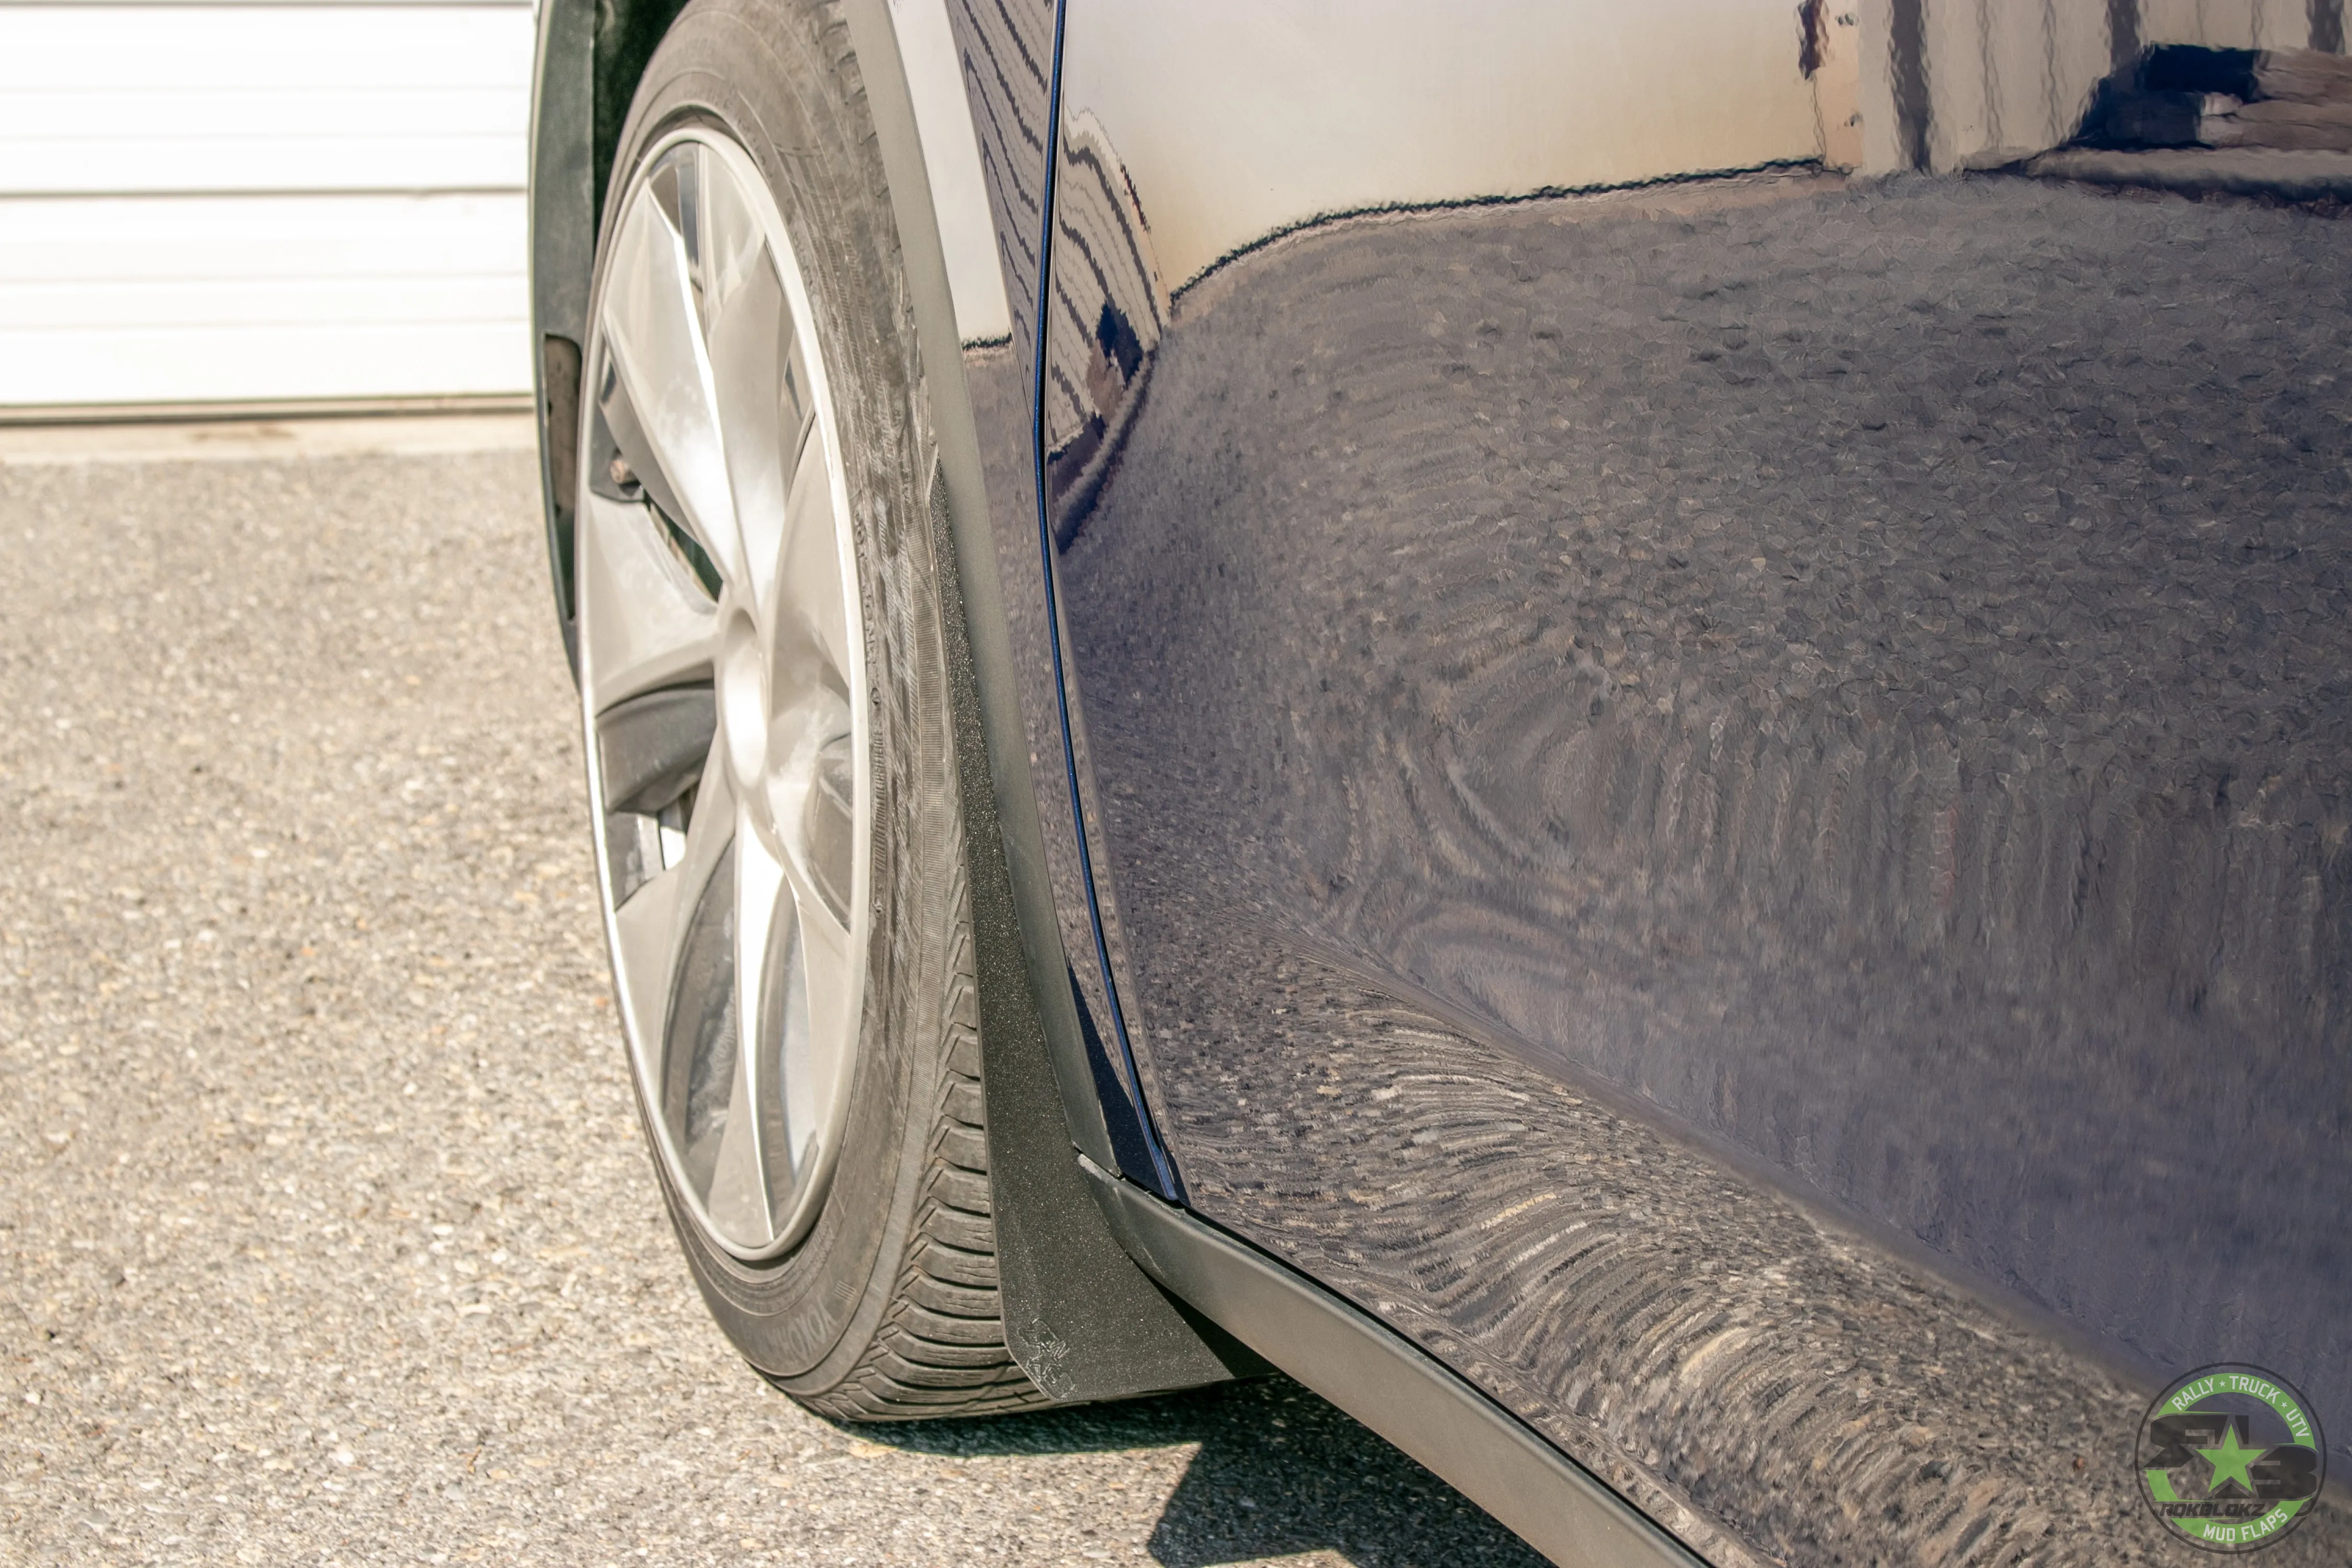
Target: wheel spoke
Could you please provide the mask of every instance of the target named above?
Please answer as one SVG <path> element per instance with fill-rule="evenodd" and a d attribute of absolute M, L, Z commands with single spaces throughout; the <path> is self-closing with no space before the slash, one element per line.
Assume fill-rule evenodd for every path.
<path fill-rule="evenodd" d="M 792 900 L 799 928 L 800 967 L 806 1023 L 798 1040 L 787 1039 L 786 1105 L 792 1147 L 797 1161 L 805 1163 L 817 1131 L 817 1112 L 845 1090 L 845 1069 L 854 1049 L 860 981 L 851 934 L 802 876 L 790 875 Z"/>
<path fill-rule="evenodd" d="M 678 878 L 668 874 L 651 879 L 614 913 L 616 979 L 631 1037 L 649 1050 L 657 1050 L 667 1017 L 674 957 L 669 942 L 678 916 Z"/>
<path fill-rule="evenodd" d="M 847 703 L 822 686 L 805 697 L 798 708 L 777 717 L 771 746 L 782 754 L 782 764 L 771 778 L 767 791 L 777 832 L 792 868 L 834 924 L 846 928 L 851 921 L 856 846 L 856 778 L 854 719 Z"/>
<path fill-rule="evenodd" d="M 784 875 L 744 813 L 739 813 L 735 835 L 734 1016 L 737 1030 L 732 1099 L 707 1203 L 714 1224 L 740 1245 L 763 1246 L 773 1232 L 772 1162 L 782 1157 L 789 1172 L 788 1152 L 772 1148 L 762 1106 L 777 1096 L 776 1065 L 763 1047 L 764 993 Z"/>
<path fill-rule="evenodd" d="M 852 664 L 837 514 L 823 431 L 811 431 L 796 460 L 785 516 L 785 547 L 781 566 L 774 639 L 780 701 L 793 701 L 820 683 L 846 698 Z"/>
<path fill-rule="evenodd" d="M 611 283 L 604 301 L 602 326 L 627 405 L 625 417 L 608 417 L 625 451 L 636 434 L 648 449 L 627 454 L 652 490 L 655 471 L 683 515 L 677 517 L 730 580 L 741 581 L 743 561 L 712 373 L 686 240 L 653 200 L 633 202 L 615 237 Z"/>
<path fill-rule="evenodd" d="M 692 589 L 641 504 L 610 500 L 583 490 L 578 547 L 582 599 L 595 607 L 587 618 L 583 676 L 589 705 L 598 712 L 644 692 L 708 677 L 714 657 L 717 623 L 712 605 Z"/>
<path fill-rule="evenodd" d="M 823 1096 L 811 1080 L 810 1022 L 806 982 L 807 949 L 803 940 L 796 902 L 787 882 L 776 906 L 762 1014 L 762 1037 L 779 1042 L 774 1055 L 778 1065 L 777 1093 L 762 1103 L 771 1159 L 771 1181 L 780 1212 L 790 1198 L 788 1188 L 800 1172 L 807 1168 L 812 1152 L 810 1145 Z"/>
<path fill-rule="evenodd" d="M 631 1037 L 648 1055 L 648 1081 L 659 1081 L 659 1060 L 681 960 L 694 918 L 712 879 L 725 866 L 734 833 L 734 798 L 723 767 L 705 766 L 679 863 L 652 877 L 614 911 L 615 947 L 624 1005 L 632 1026 Z"/>
<path fill-rule="evenodd" d="M 752 1058 L 740 1048 L 734 1053 L 734 1077 L 709 1188 L 704 1197 L 713 1226 L 729 1240 L 748 1248 L 766 1246 L 773 1232 L 754 1110 L 757 1100 L 751 1077 Z"/>
<path fill-rule="evenodd" d="M 730 180 L 709 177 L 699 211 L 703 226 L 698 258 L 714 391 L 740 539 L 745 588 L 755 615 L 765 618 L 775 601 L 775 567 L 781 556 L 788 478 L 800 438 L 802 414 L 792 371 L 795 351 L 788 303 L 758 226 Z"/>

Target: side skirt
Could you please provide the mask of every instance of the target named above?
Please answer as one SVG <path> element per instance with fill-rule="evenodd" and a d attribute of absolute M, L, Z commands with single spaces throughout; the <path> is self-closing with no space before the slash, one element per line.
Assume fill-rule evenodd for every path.
<path fill-rule="evenodd" d="M 1120 1244 L 1159 1283 L 1288 1374 L 1367 1426 L 1452 1485 L 1562 1568 L 1700 1568 L 1700 1558 L 1465 1380 L 1378 1320 L 1222 1230 L 1112 1174 L 1082 1154 L 1076 1156 Z"/>

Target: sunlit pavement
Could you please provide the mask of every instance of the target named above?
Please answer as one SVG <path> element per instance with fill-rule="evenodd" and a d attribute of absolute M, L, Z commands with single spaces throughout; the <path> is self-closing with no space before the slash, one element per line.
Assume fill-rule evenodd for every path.
<path fill-rule="evenodd" d="M 353 456 L 349 434 L 280 449 L 267 434 L 216 447 L 236 458 L 0 467 L 0 1560 L 40 1562 L 815 1562 L 828 1563 L 1492 1563 L 1533 1561 L 1482 1513 L 1328 1406 L 1288 1383 L 992 1423 L 848 1429 L 811 1417 L 753 1377 L 708 1321 L 668 1235 L 630 1106 L 596 930 L 572 700 L 549 608 L 528 454 L 509 447 Z"/>

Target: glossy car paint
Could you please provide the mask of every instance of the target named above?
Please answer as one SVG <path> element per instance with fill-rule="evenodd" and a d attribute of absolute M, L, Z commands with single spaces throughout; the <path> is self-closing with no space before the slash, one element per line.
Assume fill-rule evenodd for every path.
<path fill-rule="evenodd" d="M 1090 877 L 1087 850 L 1074 826 L 1080 797 L 1069 765 L 1085 744 L 1082 712 L 1064 710 L 1055 608 L 1041 552 L 1040 455 L 1033 416 L 1041 370 L 1036 336 L 1049 181 L 1046 159 L 1058 18 L 1049 5 L 969 4 L 955 0 L 949 11 L 971 109 L 1005 285 L 1011 331 L 1003 342 L 967 344 L 962 365 L 986 473 L 986 510 L 996 538 L 1003 629 L 1009 640 L 1056 931 L 1031 933 L 1031 942 L 1057 942 L 1075 1022 L 1102 1110 L 1105 1142 L 1085 1152 L 1163 1196 L 1181 1196 L 1147 1108 L 1154 1097 L 1115 1009 L 1107 959 L 1118 930 L 1109 879 Z M 1097 920 L 1097 888 L 1109 916 L 1107 933 Z M 1049 1009 L 1059 996 L 1038 999 Z"/>
<path fill-rule="evenodd" d="M 994 530 L 992 582 L 964 563 L 975 645 L 1009 646 L 1027 757 L 990 731 L 994 775 L 1035 784 L 1000 804 L 1023 918 L 1040 843 L 1054 913 L 1028 932 L 1037 1009 L 1097 1089 L 1068 1130 L 1086 1152 L 1330 1286 L 1465 1374 L 1713 1561 L 2151 1561 L 2170 1554 L 2124 1468 L 2142 1398 L 2159 1373 L 2227 1354 L 2275 1367 L 2347 1433 L 2344 1103 L 2343 250 L 2327 207 L 2093 190 L 2015 171 L 2076 131 L 2099 78 L 2156 43 L 2342 49 L 2336 0 L 1887 0 L 1856 5 L 1138 6 L 1113 0 L 945 0 L 1005 297 L 971 289 L 970 225 L 936 212 L 978 450 L 976 494 L 951 441 L 933 486 Z M 671 0 L 549 1 L 534 139 L 534 291 L 554 453 L 609 137 Z M 937 83 L 916 59 L 926 0 L 889 0 L 932 184 L 943 186 Z M 2334 1499 L 2273 1560 L 2344 1561 L 2347 1525 Z M 550 486 L 561 605 L 570 497 Z"/>
<path fill-rule="evenodd" d="M 1006 278 L 1011 338 L 965 353 L 1064 948 L 1122 1170 L 1345 1294 L 1465 1373 L 1713 1561 L 2151 1561 L 2168 1552 L 2122 1458 L 2157 1373 L 2228 1357 L 2274 1367 L 2352 1432 L 2344 1234 L 2347 952 L 2343 229 L 2325 210 L 2085 188 L 2018 167 L 2074 134 L 2100 78 L 2147 43 L 2325 45 L 2327 16 L 2093 2 L 1767 6 L 1162 7 L 971 0 L 950 6 Z M 2347 1522 L 2331 1501 L 2277 1559 L 2342 1561 Z"/>

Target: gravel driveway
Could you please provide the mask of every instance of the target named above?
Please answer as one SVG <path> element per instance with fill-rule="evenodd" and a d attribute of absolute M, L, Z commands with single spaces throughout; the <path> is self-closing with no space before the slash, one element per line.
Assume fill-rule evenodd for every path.
<path fill-rule="evenodd" d="M 923 1427 L 844 1428 L 810 1416 L 757 1381 L 709 1323 L 670 1240 L 633 1118 L 596 929 L 569 693 L 548 607 L 527 455 L 505 452 L 0 468 L 0 815 L 10 867 L 0 889 L 0 1552 L 6 1562 L 1066 1563 L 1091 1561 L 1389 1565 L 1533 1562 L 1509 1535 L 1379 1439 L 1286 1381 L 1115 1407 Z"/>

